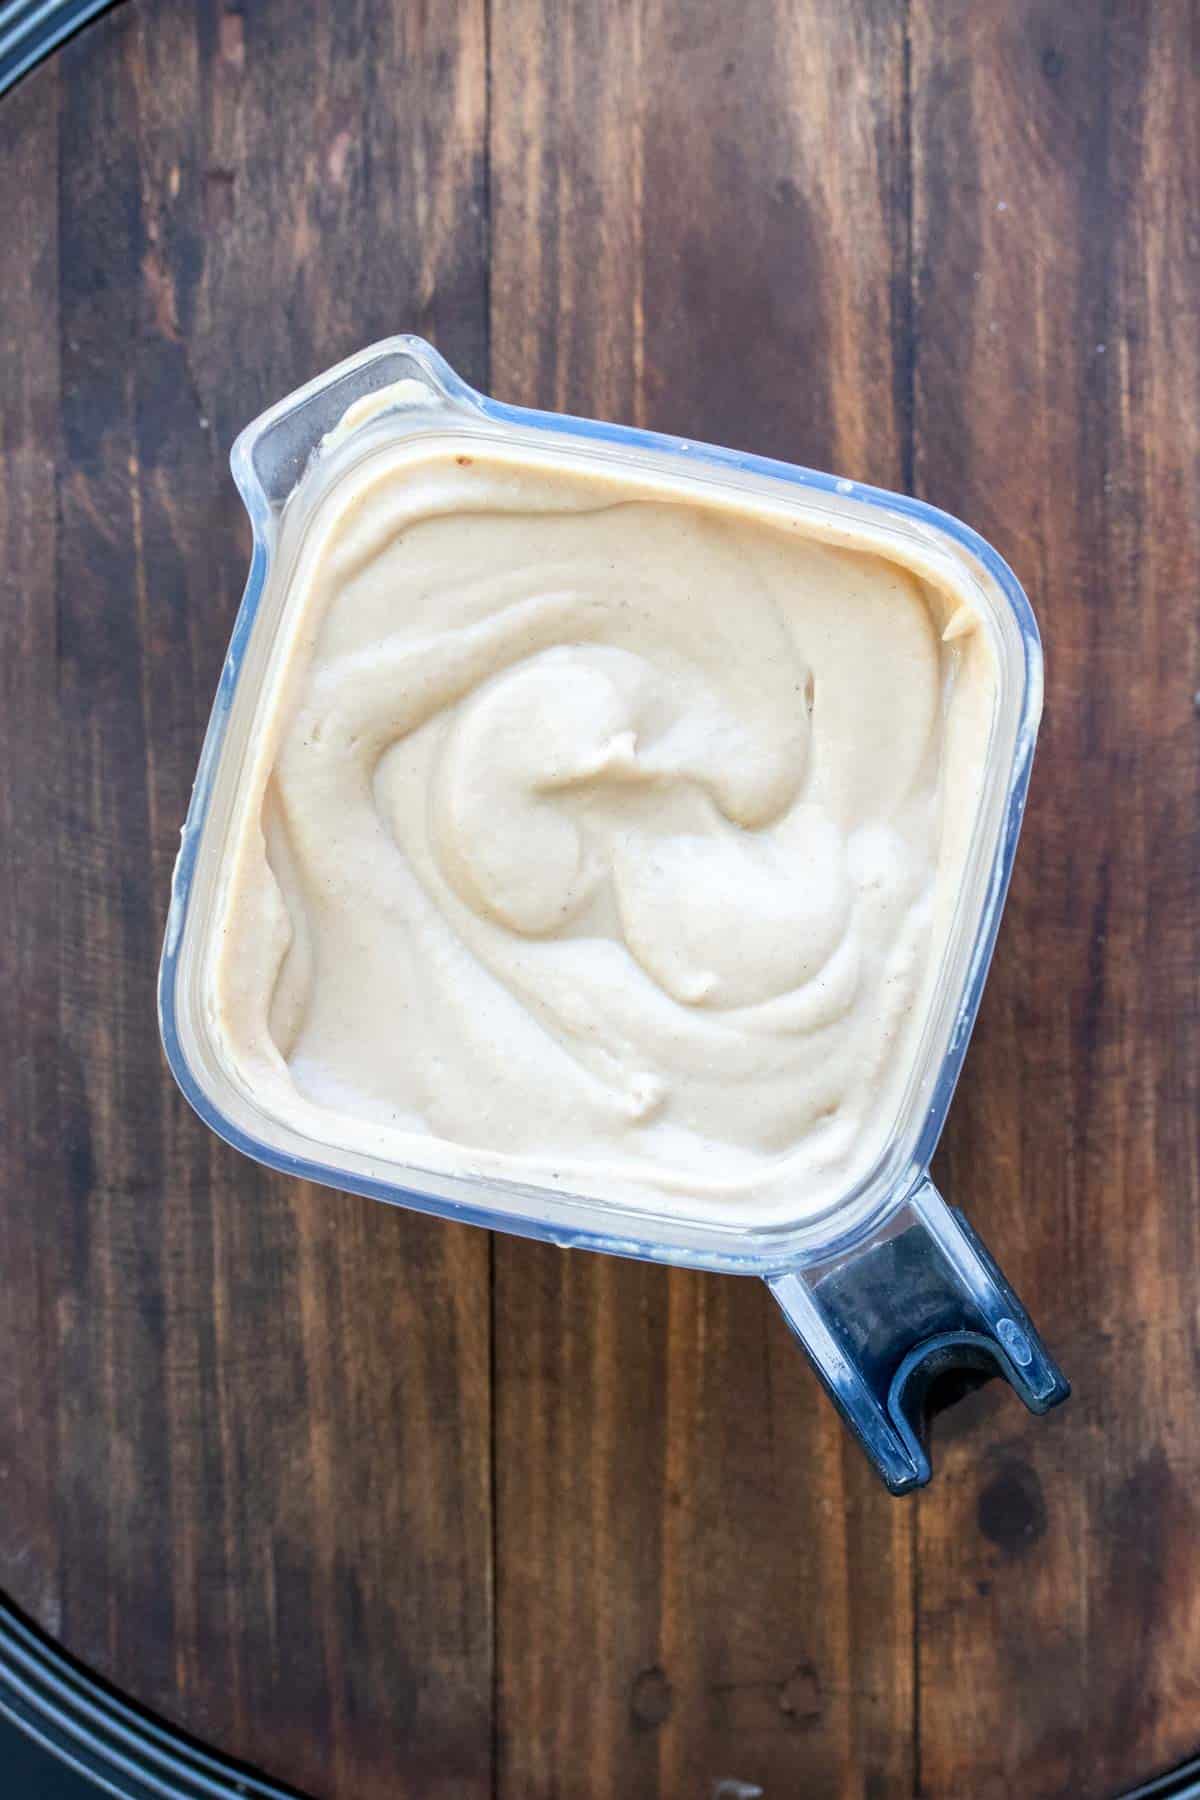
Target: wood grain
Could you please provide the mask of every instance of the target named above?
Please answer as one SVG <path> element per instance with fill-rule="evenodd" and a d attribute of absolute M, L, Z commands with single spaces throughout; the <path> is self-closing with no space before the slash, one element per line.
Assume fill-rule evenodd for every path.
<path fill-rule="evenodd" d="M 916 479 L 920 492 L 973 520 L 1027 582 L 1046 639 L 1047 705 L 1029 811 L 995 970 L 943 1152 L 943 1178 L 964 1199 L 1075 1380 L 1075 1399 L 1056 1419 L 1034 1424 L 989 1390 L 955 1424 L 937 1487 L 920 1505 L 920 1776 L 930 1795 L 1110 1794 L 1195 1750 L 1200 1689 L 1200 1443 L 1195 1414 L 1200 1083 L 1200 729 L 1195 575 L 1200 557 L 1200 264 L 1200 11 L 1184 3 L 1140 10 L 920 5 L 913 13 L 916 337 Z"/>
<path fill-rule="evenodd" d="M 709 1794 L 722 1777 L 761 1785 L 768 1794 L 822 1796 L 911 1791 L 912 1514 L 889 1504 L 844 1438 L 759 1284 L 614 1264 L 500 1240 L 496 1247 L 496 1336 L 499 1793 L 514 1797 Z M 750 33 L 736 11 L 717 4 L 559 7 L 530 0 L 499 0 L 492 11 L 492 340 L 494 383 L 503 396 L 753 447 L 893 485 L 902 482 L 906 423 L 897 394 L 908 309 L 902 15 L 867 5 L 763 9 Z"/>
<path fill-rule="evenodd" d="M 0 496 L 0 1051 L 8 1069 L 0 1146 L 0 1586 L 80 1658 L 195 1733 L 327 1800 L 497 1794 L 504 1800 L 696 1800 L 740 1780 L 770 1799 L 1099 1800 L 1196 1750 L 1200 1721 L 1200 1312 L 1200 641 L 1200 8 L 1056 7 L 1032 0 L 772 0 L 741 10 L 706 0 L 353 0 L 285 6 L 127 0 L 0 103 Z M 935 1486 L 903 1505 L 877 1490 L 758 1285 L 577 1256 L 444 1226 L 266 1176 L 215 1143 L 176 1096 L 158 1053 L 152 986 L 176 836 L 247 559 L 247 534 L 224 461 L 233 434 L 259 407 L 356 346 L 401 327 L 425 331 L 469 378 L 506 396 L 742 445 L 924 494 L 992 537 L 1030 589 L 1047 640 L 1047 713 L 1010 910 L 937 1173 L 980 1226 L 1076 1383 L 1069 1408 L 1036 1422 L 993 1385 L 938 1421 Z"/>
<path fill-rule="evenodd" d="M 491 1791 L 490 1421 L 487 1239 L 267 1177 L 214 1142 L 172 1090 L 158 1047 L 153 985 L 172 862 L 205 720 L 245 571 L 248 542 L 224 463 L 231 435 L 259 407 L 365 339 L 421 321 L 471 375 L 486 374 L 481 182 L 485 85 L 482 9 L 388 13 L 345 4 L 306 7 L 302 31 L 283 8 L 124 6 L 75 41 L 0 113 L 23 179 L 5 293 L 5 669 L 13 854 L 5 879 L 26 884 L 6 916 L 21 920 L 3 1026 L 19 1125 L 5 1140 L 3 1410 L 0 1583 L 80 1657 L 172 1718 L 317 1793 L 460 1796 Z"/>
<path fill-rule="evenodd" d="M 55 685 L 55 443 L 58 378 L 57 240 L 45 223 L 53 217 L 57 179 L 56 82 L 53 68 L 0 105 L 0 164 L 13 205 L 0 240 L 0 765 L 0 932 L 4 949 L 0 985 L 0 1056 L 6 1073 L 0 1110 L 0 1535 L 3 1547 L 2 1583 L 23 1590 L 30 1609 L 55 1632 L 61 1623 L 58 1601 L 57 1454 L 54 1440 L 56 1319 L 46 1279 L 42 1224 L 48 1199 L 62 1184 L 56 1080 L 58 1017 L 55 833 L 45 827 L 52 812 L 56 725 L 47 700 Z"/>

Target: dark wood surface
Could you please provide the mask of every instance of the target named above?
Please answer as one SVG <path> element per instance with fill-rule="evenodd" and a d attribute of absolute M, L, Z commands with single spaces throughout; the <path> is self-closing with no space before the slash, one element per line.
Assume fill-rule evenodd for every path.
<path fill-rule="evenodd" d="M 720 1779 L 757 1784 L 769 1799 L 1101 1800 L 1200 1747 L 1200 10 L 1183 0 L 1149 6 L 952 0 L 463 0 L 126 2 L 0 102 L 0 1051 L 6 1070 L 0 1167 L 0 1587 L 76 1656 L 189 1730 L 325 1799 L 708 1800 Z M 396 328 L 424 331 L 469 378 L 505 396 L 733 443 L 914 491 L 959 512 L 995 541 L 1030 588 L 1047 641 L 1048 705 L 1023 844 L 993 974 L 937 1171 L 989 1240 L 1076 1385 L 1067 1409 L 1036 1422 L 993 1384 L 939 1422 L 934 1487 L 901 1504 L 874 1485 L 758 1284 L 590 1259 L 443 1225 L 265 1175 L 196 1124 L 159 1060 L 153 981 L 178 829 L 247 558 L 248 534 L 226 471 L 231 437 L 262 406 L 337 357 Z"/>

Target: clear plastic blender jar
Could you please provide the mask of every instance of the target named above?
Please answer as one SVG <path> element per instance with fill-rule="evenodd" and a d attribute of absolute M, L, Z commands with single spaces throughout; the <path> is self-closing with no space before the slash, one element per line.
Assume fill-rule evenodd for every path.
<path fill-rule="evenodd" d="M 1004 1375 L 1032 1411 L 1045 1411 L 1069 1392 L 1022 1307 L 965 1219 L 942 1199 L 927 1175 L 978 1009 L 1016 848 L 1042 700 L 1042 661 L 1037 629 L 1026 596 L 999 556 L 966 526 L 920 502 L 766 459 L 610 425 L 508 407 L 474 391 L 422 340 L 400 336 L 365 349 L 267 411 L 238 436 L 231 465 L 254 528 L 253 561 L 203 748 L 174 877 L 158 990 L 162 1036 L 172 1072 L 201 1118 L 236 1148 L 278 1170 L 430 1213 L 586 1249 L 765 1279 L 837 1406 L 894 1493 L 929 1480 L 924 1426 L 928 1404 L 948 1371 Z M 506 446 L 709 489 L 768 495 L 814 517 L 868 527 L 925 564 L 950 569 L 985 621 L 995 650 L 996 698 L 981 799 L 954 917 L 912 1072 L 887 1143 L 869 1171 L 818 1213 L 798 1203 L 794 1217 L 768 1223 L 572 1194 L 527 1183 L 421 1169 L 307 1135 L 263 1107 L 229 1069 L 203 1005 L 200 980 L 240 777 L 285 608 L 288 565 L 325 482 L 333 444 L 340 460 L 369 455 L 382 436 L 439 446 Z"/>

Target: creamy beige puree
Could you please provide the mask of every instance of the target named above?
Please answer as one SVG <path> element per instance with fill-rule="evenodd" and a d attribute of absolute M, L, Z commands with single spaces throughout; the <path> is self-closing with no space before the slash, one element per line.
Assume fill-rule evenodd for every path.
<path fill-rule="evenodd" d="M 979 791 L 995 690 L 991 646 L 968 597 L 935 586 L 859 525 L 820 519 L 755 496 L 576 466 L 509 447 L 428 450 L 411 441 L 385 444 L 329 483 L 291 565 L 278 640 L 238 793 L 203 987 L 216 1042 L 242 1085 L 267 1112 L 313 1137 L 429 1170 L 475 1173 L 711 1217 L 800 1215 L 833 1200 L 876 1161 L 895 1123 L 949 928 Z"/>

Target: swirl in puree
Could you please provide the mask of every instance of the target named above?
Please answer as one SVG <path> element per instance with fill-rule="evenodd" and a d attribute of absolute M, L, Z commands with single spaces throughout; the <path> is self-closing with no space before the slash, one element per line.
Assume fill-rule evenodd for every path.
<path fill-rule="evenodd" d="M 325 485 L 295 553 L 235 806 L 205 980 L 206 1006 L 224 1057 L 260 1106 L 312 1136 L 420 1168 L 497 1177 L 701 1217 L 798 1217 L 836 1199 L 881 1153 L 896 1119 L 952 917 L 987 744 L 994 683 L 978 616 L 870 539 L 744 492 L 613 472 L 471 441 L 466 454 L 392 445 Z"/>

